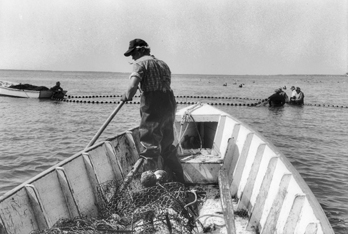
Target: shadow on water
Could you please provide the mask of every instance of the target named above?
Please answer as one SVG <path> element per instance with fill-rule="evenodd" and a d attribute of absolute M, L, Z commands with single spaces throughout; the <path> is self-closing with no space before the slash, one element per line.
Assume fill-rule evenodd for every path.
<path fill-rule="evenodd" d="M 273 112 L 275 116 L 279 116 L 281 118 L 283 116 L 284 112 L 284 108 L 286 108 L 284 106 L 276 107 L 270 106 L 272 107 L 268 107 L 269 111 L 272 111 Z"/>

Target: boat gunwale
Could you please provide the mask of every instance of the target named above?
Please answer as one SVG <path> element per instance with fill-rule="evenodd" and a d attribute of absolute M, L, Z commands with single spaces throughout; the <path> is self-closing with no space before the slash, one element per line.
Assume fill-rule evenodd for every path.
<path fill-rule="evenodd" d="M 82 156 L 82 153 L 84 153 L 94 149 L 102 145 L 107 141 L 110 139 L 114 139 L 123 135 L 132 130 L 137 128 L 138 127 L 128 130 L 124 131 L 112 137 L 108 138 L 80 151 L 58 163 L 50 167 L 33 177 L 29 179 L 5 193 L 1 196 L 0 197 L 0 203 L 2 202 L 17 192 L 25 187 L 25 185 L 32 183 L 54 171 L 57 167 L 60 167 L 72 161 L 80 156 Z"/>
<path fill-rule="evenodd" d="M 1 82 L 6 82 L 15 85 L 20 84 L 6 81 L 1 81 L 0 79 L 0 88 L 5 90 L 8 92 L 18 93 L 22 94 L 37 95 L 39 95 L 38 96 L 34 98 L 43 99 L 47 99 L 52 97 L 55 93 L 56 92 L 49 89 L 47 90 L 35 90 L 25 89 L 21 89 L 6 87 L 1 85 L 2 84 Z M 0 96 L 14 97 L 21 98 L 28 98 L 28 95 L 27 97 L 23 96 L 19 96 L 14 94 L 1 94 L 1 92 L 0 91 Z M 67 91 L 63 91 L 65 96 Z M 44 96 L 43 98 L 42 95 Z M 42 94 L 46 94 L 44 95 Z M 51 95 L 48 95 L 49 94 Z"/>
<path fill-rule="evenodd" d="M 319 221 L 323 230 L 323 233 L 334 233 L 330 222 L 318 200 L 312 191 L 309 186 L 298 171 L 290 161 L 285 155 L 285 154 L 278 149 L 275 145 L 258 131 L 254 129 L 250 126 L 244 122 L 220 109 L 214 107 L 208 104 L 206 104 L 220 111 L 221 112 L 220 116 L 227 116 L 234 120 L 236 124 L 240 124 L 258 137 L 270 148 L 281 161 L 293 176 L 296 182 L 307 197 L 308 202 L 312 208 L 315 216 Z M 191 114 L 194 116 L 194 110 Z M 217 114 L 211 114 L 214 116 Z"/>
<path fill-rule="evenodd" d="M 317 198 L 312 191 L 309 186 L 299 172 L 285 155 L 285 154 L 278 149 L 270 140 L 268 140 L 259 132 L 250 127 L 249 125 L 238 119 L 228 114 L 226 114 L 236 121 L 240 123 L 250 131 L 259 137 L 276 155 L 283 162 L 285 166 L 290 172 L 299 186 L 306 196 L 309 203 L 313 210 L 314 215 L 319 221 L 323 230 L 323 233 L 334 233 L 330 222 Z"/>
<path fill-rule="evenodd" d="M 5 89 L 12 91 L 19 92 L 26 92 L 35 93 L 39 93 L 42 91 L 38 90 L 34 90 L 22 89 L 18 89 L 6 87 L 0 86 L 0 88 Z M 49 90 L 41 90 L 44 91 L 51 91 Z"/>

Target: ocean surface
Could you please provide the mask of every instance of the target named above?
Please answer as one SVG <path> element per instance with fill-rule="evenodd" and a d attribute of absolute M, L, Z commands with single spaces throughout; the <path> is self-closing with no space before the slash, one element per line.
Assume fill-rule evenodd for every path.
<path fill-rule="evenodd" d="M 348 234 L 348 76 L 306 75 L 264 76 L 212 75 L 172 75 L 172 86 L 176 96 L 196 96 L 196 98 L 177 98 L 178 102 L 239 103 L 256 103 L 260 99 L 265 99 L 273 93 L 274 89 L 286 86 L 288 95 L 292 85 L 301 87 L 305 95 L 305 106 L 287 106 L 275 108 L 264 106 L 229 106 L 219 104 L 219 108 L 241 120 L 263 135 L 279 148 L 301 174 L 320 202 L 336 233 Z M 25 99 L 6 97 L 0 97 L 0 195 L 1 195 L 62 160 L 78 152 L 86 146 L 118 104 L 96 104 L 65 102 L 51 100 Z M 51 87 L 59 80 L 65 90 L 77 100 L 104 101 L 119 101 L 120 97 L 99 97 L 109 95 L 122 95 L 128 84 L 128 74 L 124 73 L 28 71 L 12 71 L 0 70 L 0 80 Z M 123 106 L 100 138 L 101 140 L 138 125 L 139 121 L 139 104 L 128 104 Z M 204 96 L 225 98 L 203 98 Z M 85 98 L 93 95 L 99 98 Z M 179 104 L 178 109 L 187 105 Z"/>

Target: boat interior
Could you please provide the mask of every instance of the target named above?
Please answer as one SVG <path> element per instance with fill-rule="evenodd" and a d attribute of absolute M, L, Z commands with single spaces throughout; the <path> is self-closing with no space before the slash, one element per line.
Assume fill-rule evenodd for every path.
<path fill-rule="evenodd" d="M 299 174 L 285 158 L 274 146 L 244 124 L 225 113 L 208 105 L 201 104 L 185 108 L 177 112 L 175 126 L 175 142 L 178 146 L 178 155 L 181 159 L 187 184 L 183 185 L 175 182 L 160 184 L 150 188 L 143 188 L 140 182 L 143 167 L 137 165 L 141 148 L 138 127 L 96 144 L 76 154 L 27 181 L 0 198 L 0 229 L 0 233 L 29 233 L 35 230 L 43 230 L 51 228 L 62 220 L 83 217 L 101 218 L 107 223 L 102 226 L 104 231 L 116 227 L 119 232 L 145 233 L 148 229 L 152 233 L 331 233 L 331 228 L 317 200 Z M 122 214 L 130 214 L 125 220 L 121 218 Z"/>

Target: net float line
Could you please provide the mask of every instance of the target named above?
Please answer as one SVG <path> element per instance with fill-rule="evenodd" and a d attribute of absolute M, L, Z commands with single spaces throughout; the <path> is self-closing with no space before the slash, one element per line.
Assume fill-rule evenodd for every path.
<path fill-rule="evenodd" d="M 258 100 L 262 101 L 264 99 L 255 98 L 241 97 L 237 97 L 219 96 L 209 96 L 185 95 L 178 95 L 174 97 L 177 98 L 192 98 L 217 99 L 232 99 L 251 100 Z M 88 99 L 95 98 L 109 98 L 122 97 L 122 95 L 81 95 L 83 96 L 77 95 L 65 95 L 67 99 L 81 99 L 90 98 Z M 135 95 L 134 98 L 140 98 L 140 96 L 139 95 Z"/>
<path fill-rule="evenodd" d="M 239 101 L 244 100 L 256 100 L 257 102 L 246 103 L 224 102 L 212 102 L 207 100 L 203 100 L 199 101 L 212 105 L 225 106 L 259 106 L 263 104 L 267 104 L 268 99 L 251 98 L 243 97 L 230 97 L 208 96 L 195 96 L 179 95 L 174 97 L 178 99 L 183 98 L 187 99 L 184 101 L 176 100 L 176 104 L 190 105 L 198 103 L 194 101 L 188 101 L 187 98 L 214 99 L 221 101 L 221 99 L 231 100 L 234 99 Z M 122 97 L 122 95 L 101 95 L 79 96 L 65 95 L 65 98 L 61 99 L 53 99 L 55 100 L 65 102 L 79 103 L 92 104 L 118 104 L 122 101 L 115 101 L 83 100 L 79 100 L 82 99 L 105 98 L 109 98 Z M 304 106 L 326 107 L 329 108 L 348 108 L 348 106 L 340 105 L 329 104 L 309 103 L 305 103 Z M 129 101 L 124 104 L 140 104 L 140 101 Z M 138 98 L 141 96 L 137 95 L 133 98 Z"/>
<path fill-rule="evenodd" d="M 74 103 L 93 104 L 119 104 L 122 102 L 120 101 L 101 101 L 89 100 L 69 99 L 54 99 L 57 101 Z M 257 106 L 261 104 L 263 102 L 245 103 L 239 103 L 221 102 L 204 102 L 211 105 L 228 106 Z M 196 104 L 199 102 L 183 101 L 176 101 L 176 104 L 191 105 Z M 140 101 L 128 101 L 124 103 L 127 104 L 140 104 Z"/>

